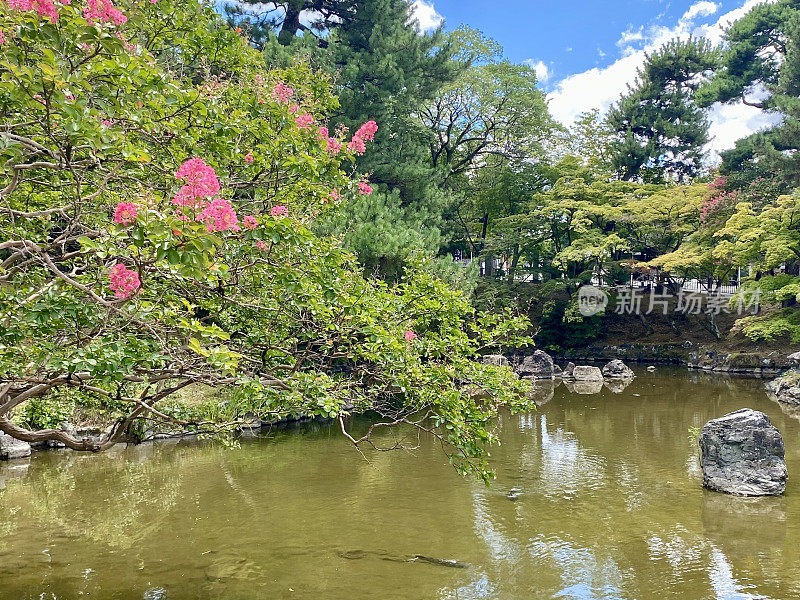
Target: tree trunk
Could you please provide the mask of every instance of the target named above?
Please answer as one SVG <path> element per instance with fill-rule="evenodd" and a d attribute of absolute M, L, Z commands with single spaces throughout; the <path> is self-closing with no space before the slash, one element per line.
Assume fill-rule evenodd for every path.
<path fill-rule="evenodd" d="M 301 26 L 300 19 L 301 12 L 305 7 L 305 0 L 290 0 L 286 5 L 286 13 L 278 36 L 278 40 L 282 45 L 287 46 L 291 43 Z"/>

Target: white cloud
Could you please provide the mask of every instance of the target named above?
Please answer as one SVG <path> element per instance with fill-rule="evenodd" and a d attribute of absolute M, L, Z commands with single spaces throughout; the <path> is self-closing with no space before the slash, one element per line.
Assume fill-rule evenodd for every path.
<path fill-rule="evenodd" d="M 741 104 L 728 105 L 716 104 L 708 110 L 708 117 L 711 123 L 709 133 L 711 140 L 707 147 L 713 155 L 723 150 L 732 148 L 737 140 L 759 130 L 780 122 L 780 117 L 774 114 L 770 115 L 765 113 L 757 108 Z"/>
<path fill-rule="evenodd" d="M 640 26 L 639 30 L 633 31 L 631 28 L 622 33 L 620 38 L 615 44 L 620 47 L 627 46 L 634 42 L 640 41 L 644 39 L 644 27 Z"/>
<path fill-rule="evenodd" d="M 535 72 L 537 80 L 542 83 L 546 83 L 550 79 L 551 75 L 549 67 L 542 60 L 536 61 L 533 59 L 530 59 L 523 61 L 523 62 L 532 68 Z"/>
<path fill-rule="evenodd" d="M 714 23 L 696 25 L 695 20 L 715 14 L 719 6 L 713 2 L 703 1 L 697 2 L 688 9 L 674 27 L 654 26 L 636 31 L 631 28 L 622 33 L 618 43 L 622 56 L 608 67 L 594 68 L 568 77 L 556 83 L 555 90 L 548 95 L 551 114 L 560 122 L 569 125 L 582 113 L 594 109 L 604 112 L 635 82 L 637 69 L 644 63 L 646 55 L 674 38 L 704 37 L 714 44 L 721 43 L 724 29 L 758 4 L 777 0 L 746 0 L 741 7 L 720 16 Z M 714 139 L 708 146 L 713 152 L 732 147 L 736 140 L 775 122 L 775 118 L 748 106 L 731 105 L 727 106 L 715 106 L 708 112 L 711 123 L 710 133 Z"/>
<path fill-rule="evenodd" d="M 689 21 L 694 19 L 697 17 L 706 17 L 715 14 L 720 6 L 715 3 L 707 0 L 703 0 L 695 3 L 685 12 L 681 20 L 685 20 Z"/>
<path fill-rule="evenodd" d="M 423 33 L 437 28 L 443 23 L 444 19 L 436 10 L 432 2 L 424 0 L 413 0 L 411 3 L 413 16 L 418 22 L 420 31 Z"/>

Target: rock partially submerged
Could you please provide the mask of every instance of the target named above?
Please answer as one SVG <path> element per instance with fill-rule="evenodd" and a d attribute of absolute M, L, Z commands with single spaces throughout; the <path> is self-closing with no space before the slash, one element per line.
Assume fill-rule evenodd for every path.
<path fill-rule="evenodd" d="M 573 379 L 577 382 L 603 382 L 604 380 L 603 373 L 599 367 L 593 366 L 579 365 L 581 366 L 575 366 L 572 373 Z"/>
<path fill-rule="evenodd" d="M 618 359 L 616 359 L 609 362 L 603 367 L 602 372 L 603 377 L 607 379 L 627 380 L 635 378 L 634 372 L 622 361 Z"/>
<path fill-rule="evenodd" d="M 533 354 L 525 356 L 517 367 L 518 374 L 523 377 L 535 377 L 541 379 L 552 379 L 554 375 L 554 366 L 553 359 L 548 354 L 541 350 L 536 350 Z"/>
<path fill-rule="evenodd" d="M 766 386 L 768 394 L 774 399 L 782 403 L 795 406 L 800 405 L 800 370 L 796 369 L 792 369 L 782 375 L 774 380 L 767 383 Z"/>
<path fill-rule="evenodd" d="M 743 409 L 710 421 L 702 428 L 699 439 L 704 486 L 716 491 L 745 496 L 779 495 L 786 489 L 787 471 L 784 459 L 785 450 L 781 434 L 764 413 L 750 409 Z"/>
<path fill-rule="evenodd" d="M 29 443 L 17 439 L 11 436 L 4 434 L 0 434 L 0 460 L 8 460 L 29 457 L 31 454 L 31 447 Z"/>

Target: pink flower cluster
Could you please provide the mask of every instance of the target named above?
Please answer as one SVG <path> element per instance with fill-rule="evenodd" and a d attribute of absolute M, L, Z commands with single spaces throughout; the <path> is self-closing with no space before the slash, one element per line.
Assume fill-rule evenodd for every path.
<path fill-rule="evenodd" d="M 205 208 L 201 211 L 197 217 L 197 221 L 205 224 L 208 232 L 229 231 L 227 230 L 239 231 L 238 219 L 235 211 L 228 200 L 217 198 L 208 203 Z"/>
<path fill-rule="evenodd" d="M 714 190 L 720 189 L 724 188 L 727 184 L 727 176 L 718 176 L 715 180 L 708 185 L 709 189 Z"/>
<path fill-rule="evenodd" d="M 373 140 L 378 129 L 376 122 L 371 120 L 365 123 L 356 131 L 348 145 L 348 150 L 358 155 L 363 155 L 366 151 L 366 146 L 365 142 Z"/>
<path fill-rule="evenodd" d="M 2 30 L 0 30 L 0 45 L 1 45 L 5 42 L 5 38 Z"/>
<path fill-rule="evenodd" d="M 341 151 L 342 145 L 340 141 L 332 137 L 327 139 L 326 145 L 326 149 L 328 153 L 333 154 L 337 154 Z"/>
<path fill-rule="evenodd" d="M 187 207 L 200 210 L 195 220 L 204 223 L 208 232 L 229 231 L 239 231 L 238 216 L 228 200 L 217 198 L 207 201 L 220 192 L 220 185 L 214 169 L 199 158 L 194 158 L 185 162 L 178 170 L 175 175 L 178 179 L 183 180 L 184 184 L 173 199 L 173 204 L 183 207 Z M 180 213 L 180 219 L 189 220 L 185 214 Z"/>
<path fill-rule="evenodd" d="M 271 216 L 278 218 L 287 217 L 289 213 L 288 208 L 283 205 L 277 205 L 272 208 L 270 212 Z"/>
<path fill-rule="evenodd" d="M 256 218 L 251 215 L 244 216 L 243 223 L 244 227 L 251 230 L 256 228 L 258 226 L 258 222 Z"/>
<path fill-rule="evenodd" d="M 196 207 L 202 200 L 213 196 L 220 191 L 220 185 L 213 167 L 209 166 L 200 158 L 194 158 L 185 162 L 178 170 L 175 175 L 178 179 L 183 180 L 184 184 L 173 199 L 173 205 Z"/>
<path fill-rule="evenodd" d="M 129 225 L 135 222 L 137 217 L 137 208 L 135 204 L 131 202 L 120 202 L 116 208 L 113 219 L 114 223 L 122 225 Z"/>
<path fill-rule="evenodd" d="M 96 21 L 106 23 L 112 22 L 116 25 L 122 25 L 127 21 L 127 17 L 119 10 L 113 6 L 110 0 L 87 0 L 83 13 L 88 22 L 92 22 Z"/>
<path fill-rule="evenodd" d="M 59 15 L 53 0 L 9 0 L 8 4 L 11 9 L 22 11 L 35 11 L 41 16 L 48 19 L 54 24 L 57 20 Z M 61 0 L 61 4 L 65 5 L 70 4 L 71 0 Z"/>
<path fill-rule="evenodd" d="M 313 116 L 307 113 L 301 113 L 295 117 L 295 122 L 298 128 L 305 129 L 310 129 L 312 124 L 314 120 Z"/>
<path fill-rule="evenodd" d="M 358 137 L 354 136 L 348 144 L 348 150 L 353 153 L 359 155 L 363 155 L 366 151 L 366 145 L 363 139 Z"/>
<path fill-rule="evenodd" d="M 359 129 L 354 136 L 362 139 L 366 141 L 372 141 L 378 129 L 378 126 L 375 121 L 371 120 L 363 124 Z"/>
<path fill-rule="evenodd" d="M 127 269 L 123 263 L 116 263 L 110 270 L 109 275 L 110 283 L 109 287 L 116 297 L 122 299 L 127 299 L 134 295 L 139 289 L 141 285 L 139 276 L 135 271 Z"/>
<path fill-rule="evenodd" d="M 700 217 L 703 223 L 708 223 L 714 215 L 725 208 L 736 204 L 738 198 L 736 192 L 723 192 L 715 194 L 710 197 L 702 204 Z"/>
<path fill-rule="evenodd" d="M 407 342 L 410 342 L 416 339 L 418 336 L 413 330 L 409 330 L 405 332 L 404 337 Z"/>
<path fill-rule="evenodd" d="M 252 153 L 253 152 L 249 152 L 244 156 L 244 160 L 248 163 L 252 163 L 254 161 L 254 157 Z"/>
<path fill-rule="evenodd" d="M 273 97 L 277 101 L 282 104 L 288 104 L 291 98 L 294 94 L 294 90 L 290 87 L 286 86 L 283 82 L 278 82 L 275 86 L 272 93 Z"/>
<path fill-rule="evenodd" d="M 369 195 L 373 192 L 373 188 L 365 181 L 360 181 L 358 185 L 359 193 L 363 195 Z"/>

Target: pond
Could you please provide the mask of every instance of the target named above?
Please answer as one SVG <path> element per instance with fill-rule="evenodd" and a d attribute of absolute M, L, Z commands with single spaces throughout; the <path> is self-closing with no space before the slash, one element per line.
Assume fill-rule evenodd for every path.
<path fill-rule="evenodd" d="M 148 443 L 95 456 L 68 452 L 40 452 L 28 462 L 0 465 L 0 598 L 229 599 L 609 599 L 800 599 L 800 423 L 766 398 L 762 382 L 660 369 L 654 373 L 641 372 L 626 389 L 582 395 L 561 385 L 543 393 L 540 411 L 519 415 L 503 415 L 498 428 L 502 446 L 493 450 L 492 463 L 498 477 L 491 487 L 456 476 L 437 445 L 423 439 L 417 450 L 358 454 L 333 426 L 315 425 L 267 433 L 232 450 L 212 442 Z M 710 419 L 747 406 L 766 412 L 784 435 L 790 480 L 784 497 L 753 499 L 731 497 L 701 489 L 697 445 L 689 431 Z"/>

